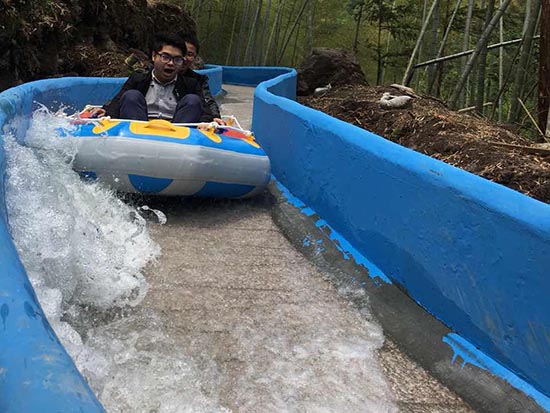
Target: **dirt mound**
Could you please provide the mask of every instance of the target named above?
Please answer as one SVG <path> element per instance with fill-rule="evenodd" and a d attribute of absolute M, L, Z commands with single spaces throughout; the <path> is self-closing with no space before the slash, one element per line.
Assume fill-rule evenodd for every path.
<path fill-rule="evenodd" d="M 69 75 L 93 76 L 97 75 L 128 76 L 128 68 L 122 64 L 132 48 L 147 51 L 153 35 L 158 32 L 196 33 L 196 25 L 187 12 L 178 6 L 167 2 L 146 0 L 103 0 L 99 2 L 94 0 L 43 0 L 28 2 L 0 2 L 4 7 L 0 17 L 0 90 L 28 81 L 46 77 Z"/>
<path fill-rule="evenodd" d="M 360 127 L 369 130 L 394 142 L 435 158 L 516 190 L 546 203 L 550 203 L 550 150 L 532 147 L 532 142 L 502 127 L 485 120 L 451 111 L 440 101 L 426 97 L 415 97 L 412 102 L 412 108 L 385 110 L 380 107 L 379 101 L 385 91 L 395 95 L 404 95 L 398 89 L 388 87 L 347 86 L 332 90 L 323 97 L 314 97 L 300 98 L 301 102 L 313 108 Z"/>
<path fill-rule="evenodd" d="M 325 86 L 331 84 L 332 87 L 345 85 L 356 84 L 366 85 L 367 83 L 365 76 L 357 60 L 353 54 L 342 49 L 315 48 L 310 56 L 306 58 L 298 70 L 298 78 L 297 95 L 311 95 L 316 88 Z"/>

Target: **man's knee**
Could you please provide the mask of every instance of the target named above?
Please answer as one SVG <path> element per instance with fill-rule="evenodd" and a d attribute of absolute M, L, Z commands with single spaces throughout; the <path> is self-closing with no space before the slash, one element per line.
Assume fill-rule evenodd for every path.
<path fill-rule="evenodd" d="M 198 107 L 201 107 L 201 99 L 198 95 L 194 94 L 187 94 L 181 99 L 179 103 L 182 105 Z"/>
<path fill-rule="evenodd" d="M 121 102 L 124 101 L 125 103 L 129 103 L 131 104 L 136 103 L 140 103 L 146 100 L 144 96 L 140 91 L 132 89 L 127 91 L 123 94 L 121 98 Z"/>
<path fill-rule="evenodd" d="M 122 95 L 120 103 L 120 117 L 124 119 L 142 120 L 144 121 L 148 120 L 147 106 L 146 101 L 144 95 L 140 91 L 131 89 L 127 91 Z"/>
<path fill-rule="evenodd" d="M 194 123 L 199 121 L 201 117 L 202 113 L 202 103 L 201 99 L 198 95 L 192 94 L 188 94 L 183 97 L 178 103 L 173 119 L 173 123 Z"/>

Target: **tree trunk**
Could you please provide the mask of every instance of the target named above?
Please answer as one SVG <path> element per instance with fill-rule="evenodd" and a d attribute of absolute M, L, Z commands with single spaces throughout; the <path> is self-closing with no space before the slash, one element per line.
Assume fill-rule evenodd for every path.
<path fill-rule="evenodd" d="M 546 142 L 550 142 L 550 115 L 547 119 L 547 122 L 545 126 L 546 127 L 545 132 L 544 139 Z M 550 114 L 550 111 L 549 112 Z"/>
<path fill-rule="evenodd" d="M 426 17 L 428 9 L 428 0 L 424 0 L 423 4 L 423 8 L 422 21 L 423 23 L 426 19 Z M 420 44 L 418 48 L 418 53 L 417 51 L 418 57 L 417 63 L 418 61 L 418 63 L 422 62 L 422 58 L 423 54 L 422 44 Z M 416 89 L 418 90 L 420 86 L 420 76 L 417 76 L 416 83 Z"/>
<path fill-rule="evenodd" d="M 266 53 L 263 64 L 266 65 L 269 63 L 275 64 L 275 58 L 278 45 L 278 40 L 280 28 L 280 24 L 282 16 L 282 11 L 284 3 L 284 0 L 279 0 L 277 11 L 277 13 L 273 27 L 266 49 Z M 271 61 L 269 58 L 270 56 L 274 58 Z"/>
<path fill-rule="evenodd" d="M 426 31 L 427 27 L 435 8 L 439 4 L 439 0 L 434 0 L 430 9 L 423 23 L 420 33 L 415 46 L 411 54 L 408 65 L 405 72 L 402 83 L 404 85 L 409 85 L 411 80 L 414 73 L 413 65 L 417 53 Z"/>
<path fill-rule="evenodd" d="M 271 11 L 272 0 L 268 0 L 264 17 L 264 21 L 262 34 L 260 43 L 257 54 L 256 65 L 261 65 L 265 58 L 267 53 L 267 47 L 266 43 L 267 39 L 267 33 L 269 25 L 270 9 Z"/>
<path fill-rule="evenodd" d="M 295 65 L 296 58 L 297 52 L 298 42 L 300 33 L 301 25 L 302 27 L 302 22 L 300 19 L 300 21 L 297 28 L 296 33 L 294 44 L 293 52 L 291 62 L 291 67 L 294 67 Z"/>
<path fill-rule="evenodd" d="M 245 50 L 244 61 L 244 65 L 249 65 L 254 59 L 254 55 L 256 44 L 260 17 L 263 4 L 263 1 L 258 1 L 255 16 L 250 29 L 247 45 Z"/>
<path fill-rule="evenodd" d="M 462 0 L 457 0 L 455 7 L 452 14 L 450 18 L 445 32 L 439 48 L 435 59 L 442 57 L 444 49 L 453 23 L 459 8 Z M 428 94 L 432 94 L 431 93 L 433 87 L 433 83 L 428 85 Z M 437 64 L 438 69 L 441 73 L 441 64 Z"/>
<path fill-rule="evenodd" d="M 466 51 L 470 49 L 470 32 L 472 23 L 472 19 L 474 6 L 474 0 L 469 0 L 465 25 L 465 31 L 463 41 L 463 51 Z M 465 91 L 469 88 L 467 87 L 461 91 L 460 100 L 460 106 L 465 106 L 467 97 Z M 464 57 L 461 63 L 461 73 L 465 69 L 468 58 Z"/>
<path fill-rule="evenodd" d="M 190 14 L 194 19 L 195 17 L 196 10 L 200 7 L 200 0 L 193 0 L 191 7 Z"/>
<path fill-rule="evenodd" d="M 377 85 L 380 85 L 382 81 L 383 62 L 382 51 L 382 41 L 381 37 L 382 35 L 383 13 L 383 0 L 378 0 L 378 10 L 379 14 L 378 19 L 378 24 L 377 47 Z"/>
<path fill-rule="evenodd" d="M 432 26 L 430 40 L 430 58 L 434 57 L 434 53 L 437 47 L 438 39 L 438 31 L 440 20 L 441 9 L 440 2 L 438 2 L 433 14 Z M 427 73 L 427 83 L 428 87 L 427 90 L 427 94 L 431 94 L 431 90 L 435 81 L 436 73 L 436 66 L 428 66 Z"/>
<path fill-rule="evenodd" d="M 540 128 L 546 128 L 547 124 L 550 102 L 550 34 L 548 28 L 550 25 L 550 0 L 542 0 L 542 6 L 540 30 L 541 39 L 540 41 L 539 72 L 538 101 L 538 111 L 539 113 L 538 120 Z"/>
<path fill-rule="evenodd" d="M 223 8 L 220 10 L 221 16 L 224 16 L 220 23 L 216 25 L 215 29 L 212 32 L 210 38 L 210 42 L 203 41 L 202 44 L 211 51 L 211 55 L 220 62 L 225 61 L 225 52 L 228 46 L 228 42 L 224 41 L 222 48 L 217 44 L 216 39 L 222 38 L 227 39 L 226 33 L 231 33 L 228 38 L 232 37 L 232 17 L 233 17 L 229 10 L 234 10 L 234 6 L 235 0 L 228 0 L 223 3 Z"/>
<path fill-rule="evenodd" d="M 208 14 L 206 28 L 206 32 L 204 36 L 204 44 L 209 44 L 209 42 L 211 31 L 212 12 L 213 10 L 213 0 L 209 0 L 208 3 Z M 204 52 L 202 57 L 206 57 L 206 54 L 205 56 Z"/>
<path fill-rule="evenodd" d="M 485 94 L 485 77 L 486 71 L 488 50 L 487 49 L 487 42 L 484 42 L 481 48 L 478 64 L 477 92 L 476 107 L 476 111 L 478 115 L 483 115 L 484 104 Z M 485 23 L 484 27 L 487 27 L 491 20 L 493 14 L 494 8 L 495 0 L 488 0 Z"/>
<path fill-rule="evenodd" d="M 242 16 L 241 25 L 239 32 L 235 53 L 235 58 L 233 59 L 236 65 L 241 63 L 241 58 L 242 54 L 244 37 L 246 32 L 246 25 L 248 21 L 248 17 L 250 2 L 250 0 L 245 0 L 245 5 Z"/>
<path fill-rule="evenodd" d="M 386 47 L 385 52 L 385 56 L 388 56 L 390 49 L 390 45 L 392 37 L 392 35 L 391 31 L 387 34 Z M 384 63 L 382 67 L 382 71 L 381 80 L 380 84 L 384 84 L 385 80 L 386 63 L 386 59 L 384 59 Z M 393 13 L 395 9 L 396 1 L 397 0 L 392 0 L 391 12 Z"/>
<path fill-rule="evenodd" d="M 517 48 L 517 50 L 514 55 L 508 68 L 507 74 L 500 87 L 496 99 L 495 97 L 495 101 L 499 101 L 505 92 L 507 88 L 511 78 L 513 77 L 514 63 L 518 57 L 520 52 L 521 45 L 520 43 L 520 47 Z M 491 118 L 493 118 L 496 110 L 496 106 L 493 106 L 493 110 L 491 114 Z"/>
<path fill-rule="evenodd" d="M 356 55 L 358 52 L 358 46 L 359 30 L 362 19 L 362 15 L 363 11 L 364 3 L 361 3 L 360 6 L 356 21 L 355 32 L 353 46 L 353 50 Z"/>
<path fill-rule="evenodd" d="M 527 74 L 529 71 L 529 59 L 531 54 L 533 39 L 536 27 L 537 19 L 540 8 L 540 0 L 527 0 L 522 38 L 522 42 L 519 59 L 516 71 L 514 86 L 511 98 L 511 105 L 509 121 L 517 122 L 521 113 L 521 107 L 518 98 L 523 99 L 525 91 L 525 85 L 527 78 Z"/>
<path fill-rule="evenodd" d="M 280 53 L 279 58 L 277 63 L 280 64 L 281 62 L 287 47 L 296 28 L 301 19 L 307 5 L 310 0 L 305 0 L 300 11 L 296 17 L 295 21 L 289 34 L 284 43 Z"/>
<path fill-rule="evenodd" d="M 496 106 L 493 106 L 493 111 L 491 116 L 491 120 L 494 115 L 495 107 L 498 108 L 498 121 L 502 123 L 503 117 L 503 103 L 502 96 L 499 91 L 502 90 L 504 83 L 504 49 L 500 47 L 499 52 L 499 58 L 498 93 L 498 97 L 499 98 L 495 99 Z M 499 22 L 499 41 L 500 43 L 504 42 L 504 26 L 503 21 L 505 20 L 501 18 Z M 502 0 L 500 0 L 500 5 L 502 5 Z"/>
<path fill-rule="evenodd" d="M 489 36 L 507 8 L 510 4 L 511 0 L 504 0 L 504 1 L 485 29 L 480 38 L 473 53 L 470 57 L 466 66 L 460 77 L 450 100 L 450 106 L 456 107 L 457 102 L 466 80 L 472 69 L 472 68 L 480 53 L 482 48 L 487 44 Z M 544 0 L 549 2 L 550 0 Z"/>
<path fill-rule="evenodd" d="M 226 57 L 225 65 L 229 65 L 231 56 L 232 49 L 234 37 L 236 26 L 237 21 L 239 16 L 237 12 L 235 10 L 235 13 L 232 26 L 229 44 Z"/>
<path fill-rule="evenodd" d="M 196 21 L 199 15 L 200 9 L 204 2 L 204 0 L 197 0 L 196 3 L 194 1 L 193 4 L 192 15 Z"/>
<path fill-rule="evenodd" d="M 467 105 L 476 107 L 477 99 L 477 92 L 478 70 L 478 59 L 473 64 L 472 70 L 467 81 L 469 99 Z M 475 25 L 476 21 L 474 16 L 474 25 L 476 26 L 473 30 L 474 34 L 478 34 L 480 38 L 484 29 L 483 21 L 479 19 Z M 480 0 L 480 6 L 478 10 L 477 10 L 479 14 L 486 9 L 486 0 Z"/>
<path fill-rule="evenodd" d="M 310 1 L 309 3 L 308 12 L 307 27 L 306 36 L 306 40 L 305 55 L 310 54 L 313 48 L 313 41 L 314 19 L 314 1 Z"/>
<path fill-rule="evenodd" d="M 291 1 L 291 6 L 290 13 L 289 13 L 286 25 L 283 24 L 284 30 L 284 32 L 281 39 L 283 43 L 283 45 L 287 38 L 288 39 L 292 38 L 292 34 L 288 34 L 292 26 L 292 19 L 295 15 L 295 9 L 298 4 L 298 0 L 293 0 L 295 1 Z M 277 48 L 276 51 L 275 60 L 275 64 L 279 64 L 280 63 L 279 56 L 280 52 Z"/>

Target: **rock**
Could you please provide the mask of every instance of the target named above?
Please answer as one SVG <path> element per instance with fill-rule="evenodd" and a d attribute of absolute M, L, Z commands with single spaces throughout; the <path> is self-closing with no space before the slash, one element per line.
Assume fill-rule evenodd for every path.
<path fill-rule="evenodd" d="M 329 83 L 327 86 L 323 87 L 316 88 L 314 91 L 314 96 L 319 96 L 317 97 L 323 96 L 331 90 L 332 88 L 331 84 Z"/>
<path fill-rule="evenodd" d="M 414 89 L 411 88 L 403 85 L 397 84 L 391 84 L 390 87 L 400 90 L 402 92 L 414 97 L 419 97 L 414 90 Z"/>
<path fill-rule="evenodd" d="M 408 108 L 412 107 L 412 97 L 404 95 L 402 96 L 395 96 L 390 94 L 389 92 L 385 92 L 382 96 L 379 102 L 381 108 L 386 109 L 399 109 Z"/>
<path fill-rule="evenodd" d="M 342 85 L 357 84 L 367 85 L 365 76 L 357 60 L 353 54 L 342 49 L 315 48 L 310 56 L 306 58 L 298 70 L 298 76 L 297 95 L 309 95 L 313 94 L 316 88 L 324 87 L 330 83 L 333 87 Z"/>

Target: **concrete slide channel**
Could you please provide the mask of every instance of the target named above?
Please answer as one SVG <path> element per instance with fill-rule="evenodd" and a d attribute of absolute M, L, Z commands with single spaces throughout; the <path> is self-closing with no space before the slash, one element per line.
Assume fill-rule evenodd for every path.
<path fill-rule="evenodd" d="M 447 290 L 432 277 L 437 270 L 454 276 L 475 267 L 486 282 L 491 269 L 470 254 L 457 257 L 447 251 L 453 244 L 462 253 L 479 241 L 471 228 L 444 231 L 436 221 L 433 232 L 415 229 L 437 213 L 430 204 L 386 181 L 379 185 L 393 185 L 391 190 L 373 187 L 377 174 L 412 187 L 414 191 L 431 191 L 424 176 L 464 181 L 466 174 L 455 177 L 442 163 L 412 156 L 376 140 L 369 149 L 356 142 L 361 132 L 327 119 L 292 102 L 295 86 L 295 72 L 282 68 L 209 68 L 213 89 L 228 92 L 221 100 L 223 113 L 236 115 L 245 128 L 251 127 L 272 160 L 274 180 L 265 194 L 246 200 L 147 199 L 150 206 L 164 211 L 169 221 L 164 225 L 151 225 L 150 232 L 162 250 L 162 258 L 145 273 L 150 287 L 139 311 L 153 311 L 164 331 L 200 368 L 212 372 L 217 403 L 230 411 L 276 411 L 529 412 L 548 411 L 543 370 L 522 361 L 512 346 L 522 344 L 512 335 L 521 332 L 522 319 L 509 321 L 508 354 L 497 337 L 502 332 L 484 331 L 475 312 L 486 297 L 456 298 L 452 294 L 469 294 L 457 283 Z M 103 409 L 48 326 L 12 244 L 7 227 L 2 222 L 0 272 L 1 311 L 4 324 L 1 397 L 5 412 L 99 411 Z M 67 92 L 48 81 L 0 97 L 0 125 L 23 116 L 23 126 L 16 122 L 13 133 L 22 133 L 34 97 L 45 101 L 63 98 Z M 516 214 L 512 220 L 526 249 L 548 245 L 548 213 L 547 207 L 487 183 L 498 198 L 529 204 L 533 215 L 545 216 L 534 233 Z M 448 229 L 455 225 L 458 218 L 470 219 L 477 206 L 468 189 L 445 186 L 437 181 L 436 186 L 465 201 L 471 211 L 465 217 L 454 211 L 443 215 Z M 540 287 L 539 268 L 527 251 L 519 251 L 532 267 L 524 270 L 521 277 Z M 121 81 L 91 80 L 82 81 L 75 89 L 89 90 L 90 84 L 106 86 L 99 93 L 109 96 Z M 496 291 L 495 306 L 483 309 L 485 318 L 509 316 L 498 308 L 506 292 Z M 411 213 L 394 223 L 392 202 L 410 202 Z M 425 262 L 429 251 L 443 255 L 431 269 Z M 373 227 L 353 218 L 363 210 L 375 223 Z M 490 228 L 498 227 L 500 217 L 507 219 L 509 211 L 496 211 Z M 529 315 L 532 326 L 545 317 L 538 309 Z M 431 244 L 442 235 L 451 241 L 435 249 Z M 418 247 L 407 243 L 415 230 L 419 238 Z M 495 259 L 495 271 L 508 264 L 501 254 L 501 262 Z M 386 239 L 375 232 L 386 226 Z M 25 367 L 29 359 L 34 360 L 32 372 Z M 8 321 L 25 319 L 25 327 Z M 473 224 L 479 234 L 487 231 L 478 224 Z M 346 160 L 340 151 L 347 150 L 351 160 Z M 477 273 L 469 276 L 469 282 L 474 285 Z M 445 299 L 425 297 L 442 293 Z M 331 190 L 335 186 L 345 187 L 341 192 Z M 327 139 L 324 127 L 333 130 Z M 469 315 L 467 305 L 477 307 Z M 385 218 L 377 205 L 389 213 Z M 491 207 L 480 201 L 485 212 Z M 461 231 L 471 235 L 466 241 Z M 457 270 L 457 260 L 465 265 Z"/>

